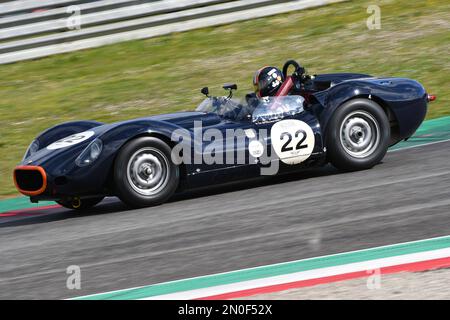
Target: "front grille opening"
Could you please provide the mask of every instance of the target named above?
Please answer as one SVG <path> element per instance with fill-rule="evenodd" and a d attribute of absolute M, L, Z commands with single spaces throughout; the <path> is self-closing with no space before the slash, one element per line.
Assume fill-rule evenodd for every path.
<path fill-rule="evenodd" d="M 44 183 L 44 179 L 40 171 L 36 170 L 21 170 L 19 169 L 15 171 L 16 181 L 20 189 L 26 191 L 36 191 L 41 189 Z"/>

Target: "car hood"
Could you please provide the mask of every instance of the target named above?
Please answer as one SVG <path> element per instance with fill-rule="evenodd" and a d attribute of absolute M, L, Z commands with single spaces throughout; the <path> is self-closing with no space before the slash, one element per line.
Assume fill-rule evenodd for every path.
<path fill-rule="evenodd" d="M 44 147 L 31 156 L 23 160 L 21 164 L 24 165 L 39 165 L 45 162 L 51 158 L 58 158 L 59 155 L 64 154 L 65 159 L 69 155 L 73 160 L 77 158 L 80 153 L 96 138 L 119 126 L 128 126 L 132 128 L 134 124 L 148 122 L 148 126 L 151 128 L 153 124 L 163 125 L 165 123 L 169 124 L 169 125 L 190 130 L 193 128 L 196 121 L 201 121 L 202 126 L 210 126 L 218 123 L 222 120 L 218 115 L 211 113 L 197 112 L 193 111 L 191 112 L 180 112 L 164 114 L 146 117 L 106 124 L 101 124 L 88 130 L 83 132 L 87 137 L 78 143 L 60 148 L 54 148 L 51 145 Z"/>
<path fill-rule="evenodd" d="M 187 112 L 180 112 L 158 115 L 147 117 L 142 119 L 146 119 L 154 121 L 161 121 L 171 123 L 183 128 L 188 129 L 193 128 L 195 121 L 202 121 L 202 126 L 210 126 L 218 123 L 222 120 L 217 114 L 192 111 Z"/>
<path fill-rule="evenodd" d="M 127 124 L 131 125 L 134 123 L 138 123 L 148 121 L 149 123 L 153 122 L 159 122 L 157 123 L 165 122 L 182 128 L 189 129 L 193 129 L 195 121 L 201 121 L 203 126 L 209 126 L 217 124 L 222 120 L 217 114 L 193 111 L 186 111 L 182 112 L 178 112 L 151 116 L 133 119 L 131 120 L 126 120 L 108 124 L 104 124 L 90 129 L 95 132 L 97 136 L 117 126 L 125 125 Z"/>

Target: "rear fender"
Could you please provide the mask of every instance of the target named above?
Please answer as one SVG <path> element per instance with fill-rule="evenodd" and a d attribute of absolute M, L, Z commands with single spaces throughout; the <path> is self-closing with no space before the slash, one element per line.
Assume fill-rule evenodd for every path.
<path fill-rule="evenodd" d="M 404 139 L 410 137 L 420 125 L 425 117 L 427 108 L 426 93 L 422 85 L 416 81 L 410 79 L 396 78 L 391 78 L 377 79 L 371 79 L 348 81 L 341 83 L 327 90 L 313 94 L 322 107 L 318 111 L 319 121 L 325 133 L 326 133 L 327 126 L 336 109 L 348 100 L 356 98 L 368 98 L 378 103 L 385 111 L 391 122 L 395 122 L 397 139 Z"/>
<path fill-rule="evenodd" d="M 314 96 L 319 103 L 320 103 L 322 107 L 319 111 L 319 120 L 324 136 L 327 130 L 327 126 L 334 113 L 336 109 L 348 100 L 360 97 L 366 97 L 370 96 L 370 89 L 363 87 L 355 87 L 354 83 L 350 84 L 344 83 L 346 84 L 340 84 L 325 91 L 314 94 Z"/>

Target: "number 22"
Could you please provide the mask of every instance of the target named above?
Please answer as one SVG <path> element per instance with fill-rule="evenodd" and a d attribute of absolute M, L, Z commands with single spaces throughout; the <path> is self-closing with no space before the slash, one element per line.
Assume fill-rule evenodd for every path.
<path fill-rule="evenodd" d="M 294 150 L 293 149 L 293 147 L 289 145 L 293 139 L 291 134 L 288 132 L 283 132 L 280 137 L 280 140 L 282 140 L 286 137 L 287 137 L 287 141 L 286 142 L 281 149 L 282 152 L 286 152 Z M 300 129 L 295 134 L 295 138 L 298 138 L 299 135 L 302 134 L 302 136 L 295 148 L 295 150 L 303 149 L 308 147 L 308 144 L 302 145 L 305 140 L 306 140 L 307 136 L 306 132 L 304 130 Z"/>

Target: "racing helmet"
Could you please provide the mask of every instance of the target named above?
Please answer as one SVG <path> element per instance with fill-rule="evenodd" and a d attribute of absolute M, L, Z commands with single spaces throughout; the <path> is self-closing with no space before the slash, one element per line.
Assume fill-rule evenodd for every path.
<path fill-rule="evenodd" d="M 284 81 L 284 77 L 282 71 L 275 67 L 268 66 L 258 70 L 255 74 L 253 78 L 253 83 L 255 90 L 256 95 L 259 97 L 274 96 L 277 92 L 281 86 Z"/>

